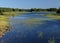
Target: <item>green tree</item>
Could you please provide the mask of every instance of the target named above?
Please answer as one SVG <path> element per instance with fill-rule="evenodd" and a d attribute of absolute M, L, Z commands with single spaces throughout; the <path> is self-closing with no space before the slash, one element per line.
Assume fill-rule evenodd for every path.
<path fill-rule="evenodd" d="M 0 11 L 0 15 L 3 15 L 2 11 Z"/>
<path fill-rule="evenodd" d="M 56 13 L 60 13 L 60 8 L 59 8 Z"/>

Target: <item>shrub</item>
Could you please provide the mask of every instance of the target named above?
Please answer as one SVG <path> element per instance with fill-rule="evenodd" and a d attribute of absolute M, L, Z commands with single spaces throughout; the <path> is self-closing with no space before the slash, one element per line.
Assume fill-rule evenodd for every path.
<path fill-rule="evenodd" d="M 0 11 L 0 15 L 3 15 L 2 11 L 1 13 Z"/>

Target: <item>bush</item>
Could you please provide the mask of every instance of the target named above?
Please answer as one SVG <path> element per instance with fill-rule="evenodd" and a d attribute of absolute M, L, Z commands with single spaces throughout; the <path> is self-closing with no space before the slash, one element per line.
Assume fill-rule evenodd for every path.
<path fill-rule="evenodd" d="M 56 13 L 60 14 L 60 6 Z"/>
<path fill-rule="evenodd" d="M 3 15 L 2 11 L 1 13 L 0 11 L 0 15 Z"/>
<path fill-rule="evenodd" d="M 59 11 L 58 9 L 56 13 L 60 13 L 60 9 Z"/>

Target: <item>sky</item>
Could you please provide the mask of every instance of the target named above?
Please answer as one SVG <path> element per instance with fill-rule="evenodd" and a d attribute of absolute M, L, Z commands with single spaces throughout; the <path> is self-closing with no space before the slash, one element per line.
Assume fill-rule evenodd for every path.
<path fill-rule="evenodd" d="M 23 9 L 28 8 L 56 8 L 60 7 L 60 0 L 0 0 L 0 7 L 5 7 L 18 8 L 25 8 Z"/>

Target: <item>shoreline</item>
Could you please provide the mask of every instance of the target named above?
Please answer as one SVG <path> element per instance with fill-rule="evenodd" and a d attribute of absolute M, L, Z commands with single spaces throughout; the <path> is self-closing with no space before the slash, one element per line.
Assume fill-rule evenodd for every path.
<path fill-rule="evenodd" d="M 56 20 L 60 20 L 60 16 L 56 14 L 45 14 L 47 15 L 43 15 L 45 16 L 49 18 L 49 19 Z"/>
<path fill-rule="evenodd" d="M 8 18 L 4 16 L 2 16 L 0 14 L 0 38 L 7 32 L 9 28 L 8 21 L 7 22 Z"/>

